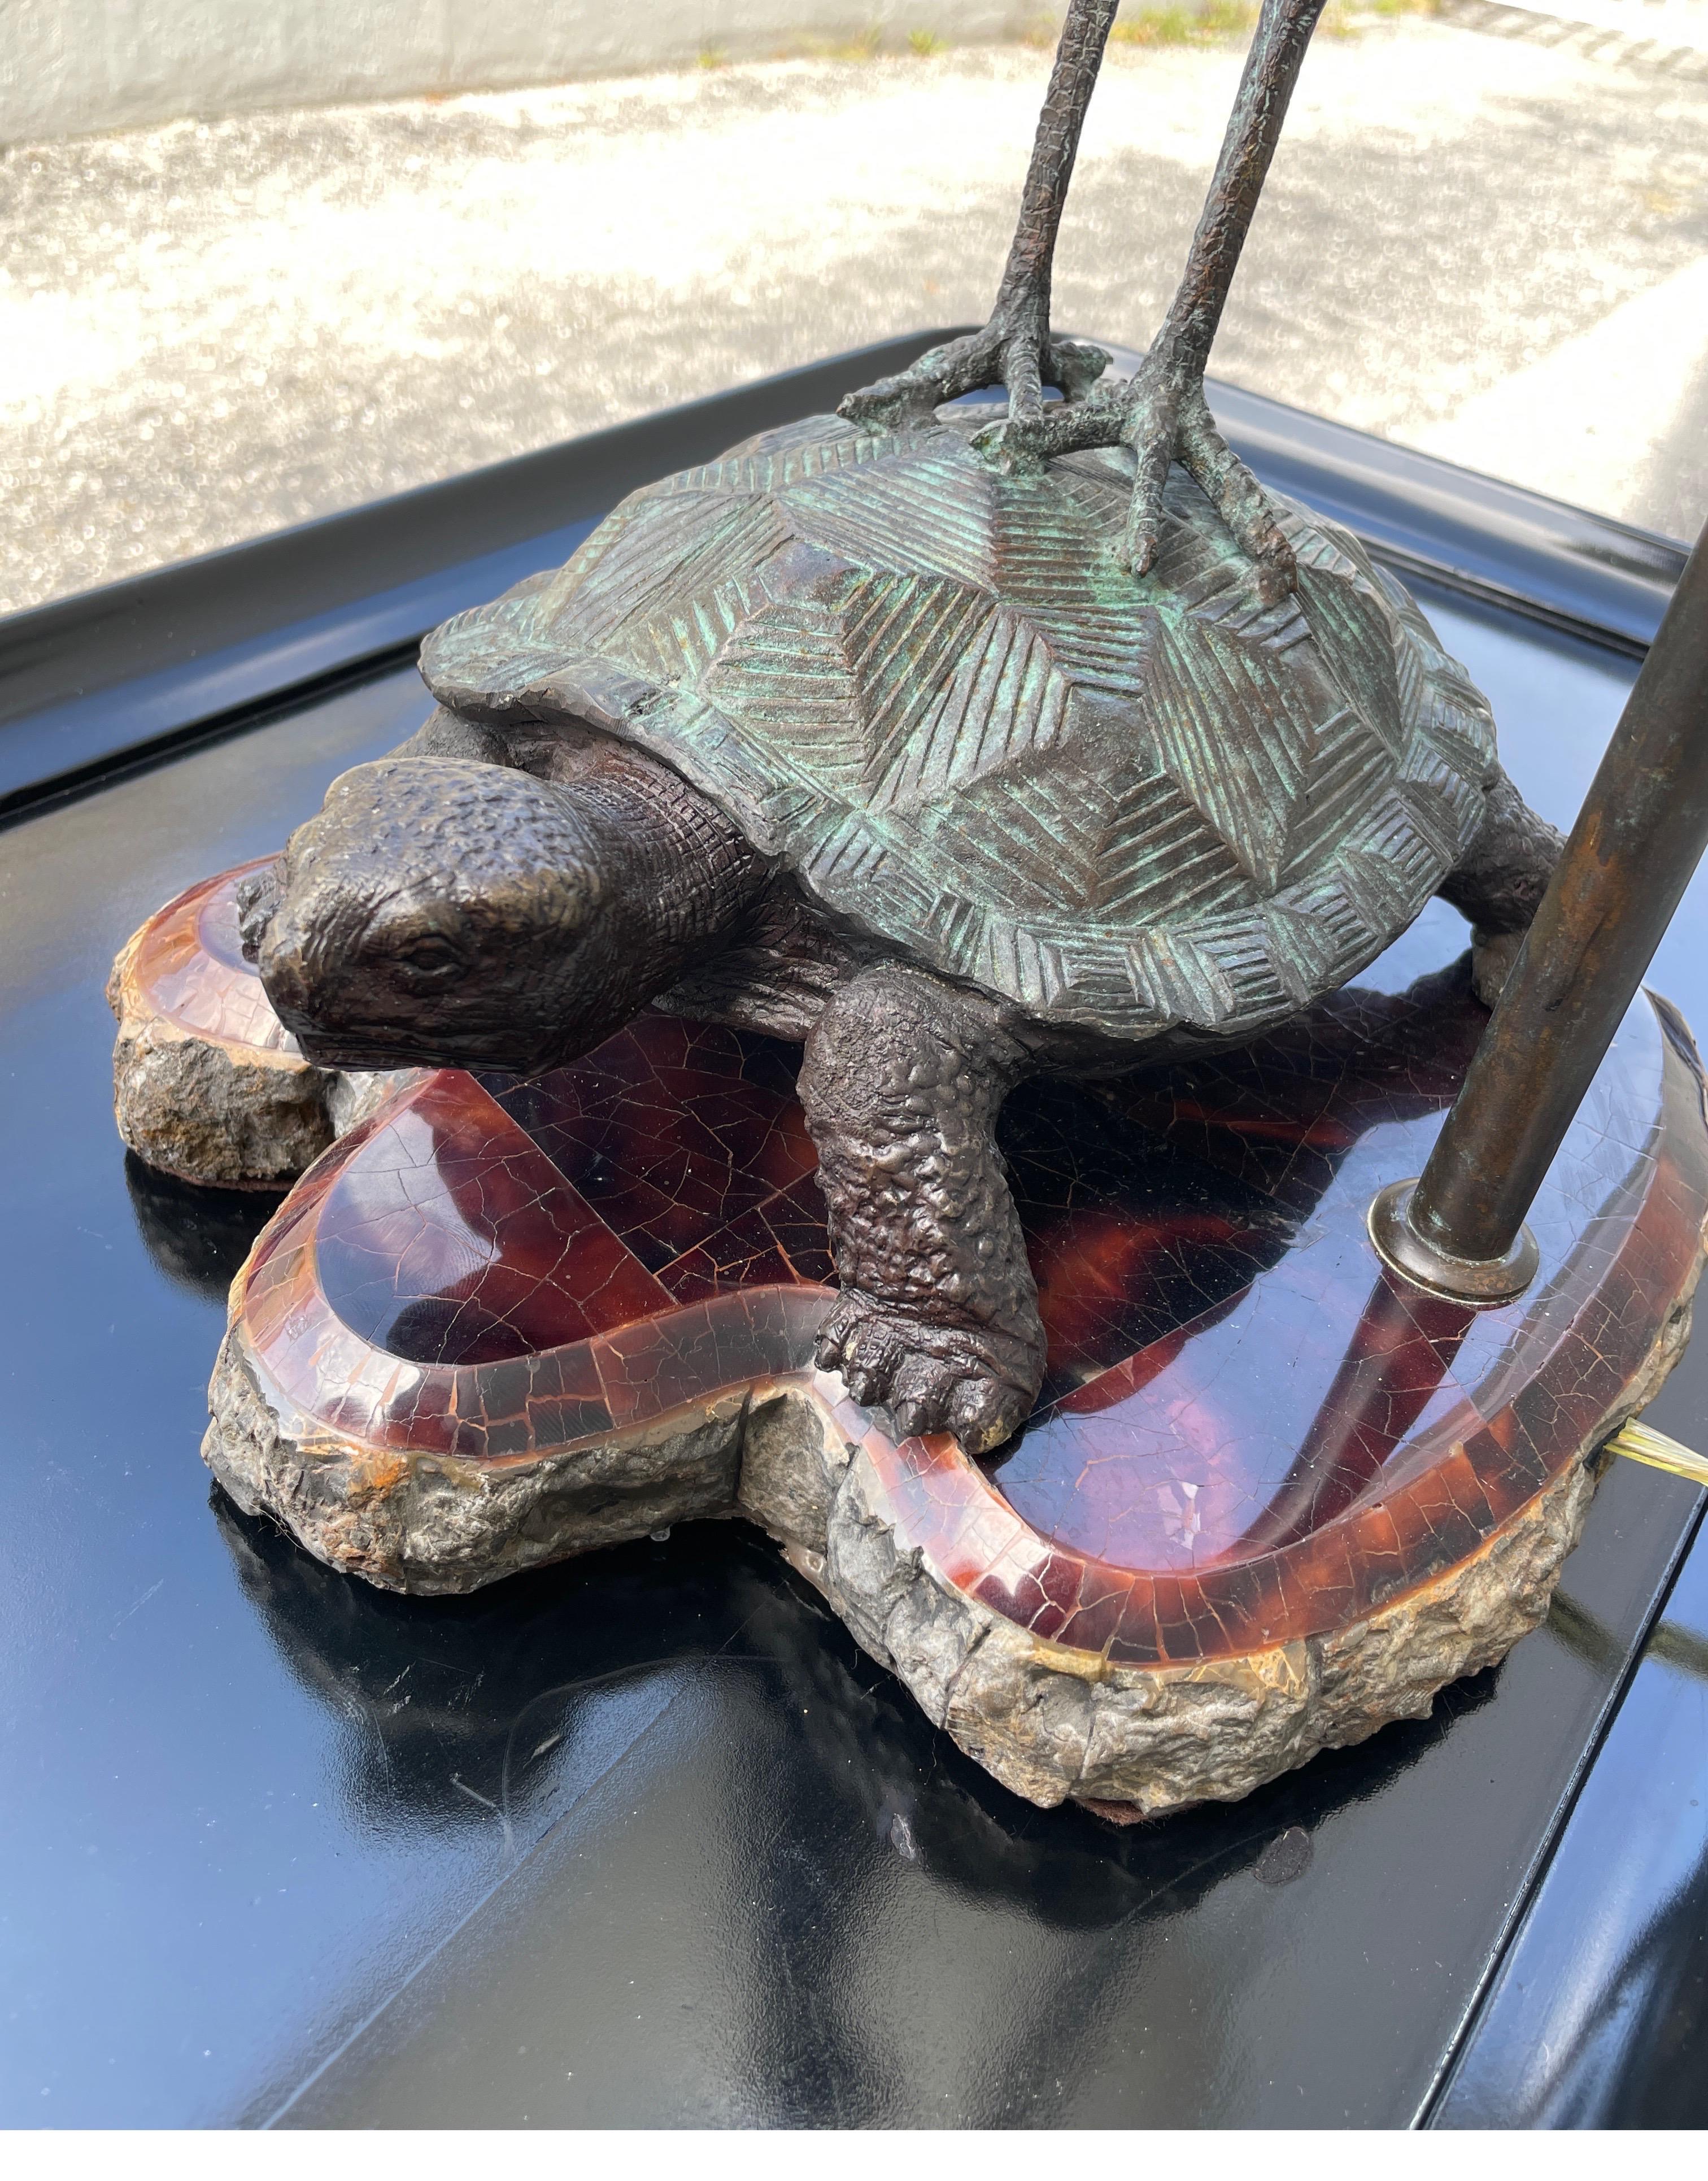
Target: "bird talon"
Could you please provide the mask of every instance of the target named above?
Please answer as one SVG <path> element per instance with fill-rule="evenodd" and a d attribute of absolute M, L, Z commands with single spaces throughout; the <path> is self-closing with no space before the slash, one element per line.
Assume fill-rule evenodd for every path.
<path fill-rule="evenodd" d="M 1085 400 L 1114 361 L 1110 352 L 1091 343 L 1064 341 L 1050 345 L 1050 378 L 1066 402 L 1074 403 Z"/>
<path fill-rule="evenodd" d="M 1008 476 L 1040 472 L 1045 465 L 1045 456 L 1032 444 L 1022 423 L 1017 431 L 1012 420 L 1003 419 L 983 428 L 972 437 L 972 447 L 983 460 Z"/>

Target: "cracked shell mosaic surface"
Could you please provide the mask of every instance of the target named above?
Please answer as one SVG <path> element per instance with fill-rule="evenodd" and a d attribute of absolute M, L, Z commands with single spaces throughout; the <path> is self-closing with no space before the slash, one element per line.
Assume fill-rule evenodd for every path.
<path fill-rule="evenodd" d="M 1358 987 L 1333 995 L 1248 1049 L 1095 1087 L 1033 1082 L 1010 1100 L 1001 1131 L 1049 1335 L 1049 1374 L 1035 1413 L 1016 1440 L 979 1465 L 941 1436 L 898 1442 L 812 1366 L 812 1340 L 835 1284 L 810 1146 L 793 1093 L 795 1047 L 649 1013 L 583 1061 L 526 1085 L 439 1070 L 416 1081 L 316 1162 L 267 1226 L 233 1296 L 238 1326 L 262 1390 L 322 1434 L 363 1449 L 524 1463 L 762 1381 L 797 1375 L 872 1455 L 901 1547 L 918 1546 L 945 1579 L 1043 1637 L 1137 1665 L 1226 1656 L 1341 1626 L 1464 1560 L 1595 1439 L 1693 1280 L 1708 1202 L 1700 1074 L 1687 1031 L 1665 1006 L 1640 997 L 1619 1034 L 1532 1214 L 1542 1274 L 1517 1303 L 1479 1312 L 1428 1296 L 1385 1273 L 1367 1240 L 1364 1209 L 1383 1183 L 1418 1172 L 1485 1023 L 1462 961 L 1395 994 Z M 249 1024 L 266 1002 L 234 944 L 231 874 L 161 913 L 200 937 L 199 964 L 180 938 L 142 953 L 158 1005 L 179 991 L 212 1024 Z"/>
<path fill-rule="evenodd" d="M 300 1049 L 272 1009 L 258 978 L 242 959 L 234 893 L 240 879 L 273 859 L 262 857 L 190 887 L 156 914 L 138 934 L 130 973 L 133 984 L 159 1016 L 188 1033 L 232 1048 L 299 1057 Z"/>

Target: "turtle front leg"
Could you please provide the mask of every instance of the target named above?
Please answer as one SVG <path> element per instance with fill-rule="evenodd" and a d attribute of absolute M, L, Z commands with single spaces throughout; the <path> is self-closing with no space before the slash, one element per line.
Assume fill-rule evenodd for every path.
<path fill-rule="evenodd" d="M 1264 0 L 1220 154 L 1179 290 L 1151 350 L 1130 381 L 1099 390 L 1084 402 L 990 426 L 974 443 L 994 457 L 1028 466 L 1077 449 L 1126 445 L 1135 454 L 1134 487 L 1122 554 L 1136 574 L 1145 574 L 1155 560 L 1161 537 L 1163 496 L 1171 464 L 1177 461 L 1203 489 L 1259 574 L 1264 596 L 1276 600 L 1294 585 L 1294 557 L 1271 501 L 1220 436 L 1204 399 L 1203 377 L 1232 279 L 1281 130 L 1292 89 L 1325 0 Z"/>
<path fill-rule="evenodd" d="M 985 329 L 929 351 L 906 371 L 848 395 L 838 411 L 854 422 L 884 427 L 928 414 L 940 403 L 1000 384 L 1009 392 L 1009 417 L 1025 428 L 1043 412 L 1043 386 L 1054 384 L 1071 403 L 1082 398 L 1107 369 L 1110 356 L 1093 345 L 1052 340 L 1050 325 L 1053 252 L 1086 113 L 1119 0 L 1071 0 L 1039 120 L 1017 225 L 992 315 Z"/>
<path fill-rule="evenodd" d="M 1005 1096 L 1028 1064 L 1022 1048 L 1003 1030 L 996 1006 L 917 970 L 888 964 L 862 974 L 835 993 L 807 1041 L 799 1089 L 816 1148 L 841 1294 L 818 1339 L 820 1367 L 840 1369 L 855 1400 L 886 1405 L 904 1433 L 948 1429 L 975 1455 L 1000 1444 L 1029 1413 L 1043 1378 L 1045 1349 L 1034 1281 L 993 1129 Z"/>
<path fill-rule="evenodd" d="M 1529 809 L 1504 770 L 1499 770 L 1487 792 L 1485 821 L 1468 852 L 1439 888 L 1440 895 L 1468 918 L 1473 926 L 1473 985 L 1478 998 L 1490 1009 L 1496 1004 L 1562 853 L 1564 840 L 1557 830 Z"/>

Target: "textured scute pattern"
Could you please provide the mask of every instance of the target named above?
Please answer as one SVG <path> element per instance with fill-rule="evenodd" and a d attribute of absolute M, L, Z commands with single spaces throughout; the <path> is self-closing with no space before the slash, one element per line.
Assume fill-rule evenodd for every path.
<path fill-rule="evenodd" d="M 763 852 L 784 860 L 829 911 L 928 966 L 1011 998 L 1042 1019 L 1138 1037 L 1176 1029 L 1242 1037 L 1349 978 L 1405 927 L 1472 843 L 1496 763 L 1490 710 L 1407 597 L 1343 531 L 1298 508 L 1287 516 L 1300 570 L 1297 594 L 1270 606 L 1200 491 L 1176 469 L 1159 564 L 1141 580 L 1116 559 L 1131 491 L 1120 452 L 1071 455 L 1036 475 L 1006 475 L 974 454 L 962 428 L 936 422 L 879 435 L 831 417 L 775 431 L 630 497 L 563 569 L 444 626 L 424 647 L 422 671 L 439 700 L 472 718 L 582 718 L 644 743 L 721 803 Z"/>

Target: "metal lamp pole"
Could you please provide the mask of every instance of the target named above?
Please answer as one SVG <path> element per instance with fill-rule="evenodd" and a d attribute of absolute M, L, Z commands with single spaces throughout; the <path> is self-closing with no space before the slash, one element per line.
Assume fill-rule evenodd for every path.
<path fill-rule="evenodd" d="M 1430 1290 L 1473 1302 L 1501 1301 L 1523 1290 L 1535 1273 L 1538 1253 L 1523 1221 L 1708 842 L 1708 528 L 1688 562 L 1472 1064 L 1420 1179 L 1389 1185 L 1373 1201 L 1369 1226 L 1378 1251 L 1392 1267 Z"/>

